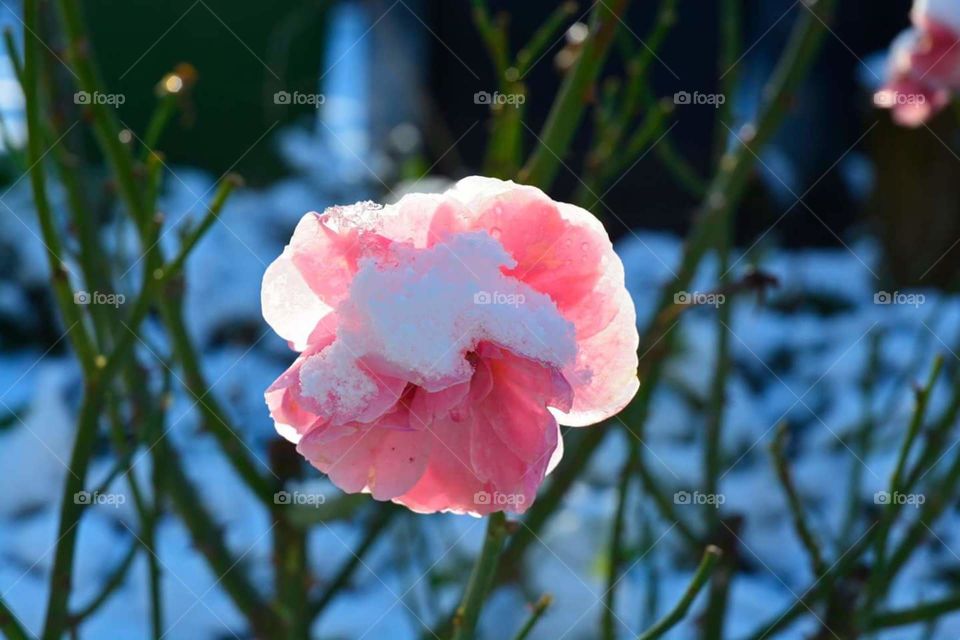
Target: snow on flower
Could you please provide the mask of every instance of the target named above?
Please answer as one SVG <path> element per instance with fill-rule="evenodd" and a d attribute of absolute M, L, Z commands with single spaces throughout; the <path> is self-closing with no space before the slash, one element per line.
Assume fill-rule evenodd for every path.
<path fill-rule="evenodd" d="M 444 194 L 409 194 L 388 207 L 366 202 L 303 216 L 283 254 L 269 266 L 262 282 L 263 317 L 301 355 L 265 394 L 277 430 L 345 492 L 369 492 L 375 499 L 396 501 L 417 512 L 486 513 L 503 510 L 523 512 L 533 503 L 538 487 L 563 454 L 559 425 L 586 426 L 612 416 L 630 402 L 638 387 L 636 314 L 624 284 L 624 268 L 600 222 L 581 208 L 551 200 L 539 189 L 488 178 L 465 178 Z"/>
<path fill-rule="evenodd" d="M 916 0 L 911 15 L 913 26 L 899 35 L 892 44 L 888 59 L 887 80 L 883 88 L 874 95 L 876 106 L 891 109 L 896 122 L 902 125 L 914 127 L 920 126 L 950 103 L 952 93 L 960 88 L 960 3 L 955 0 Z"/>

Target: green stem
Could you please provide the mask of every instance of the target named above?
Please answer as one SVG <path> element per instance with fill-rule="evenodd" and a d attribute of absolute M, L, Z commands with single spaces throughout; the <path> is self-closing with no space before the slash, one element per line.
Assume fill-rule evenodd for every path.
<path fill-rule="evenodd" d="M 886 554 L 890 528 L 902 506 L 896 499 L 898 495 L 905 492 L 904 474 L 909 456 L 924 421 L 930 397 L 943 366 L 943 358 L 938 355 L 934 360 L 925 385 L 916 391 L 916 402 L 906 434 L 900 449 L 896 465 L 889 484 L 890 499 L 886 506 L 887 516 L 882 524 L 877 538 L 875 554 L 875 563 L 869 583 L 867 611 L 879 596 L 886 572 Z"/>
<path fill-rule="evenodd" d="M 544 594 L 533 606 L 530 616 L 522 628 L 518 632 L 514 640 L 526 640 L 538 622 L 553 602 L 552 596 L 548 594 Z"/>
<path fill-rule="evenodd" d="M 25 82 L 23 86 L 28 134 L 27 145 L 27 158 L 30 168 L 30 181 L 50 271 L 51 283 L 60 312 L 68 329 L 68 335 L 86 376 L 90 377 L 94 373 L 97 353 L 85 326 L 79 306 L 75 303 L 67 269 L 63 259 L 64 255 L 59 233 L 46 193 L 44 166 L 42 160 L 44 153 L 42 146 L 44 138 L 39 89 L 40 77 L 37 33 L 39 17 L 38 0 L 24 0 L 24 60 L 23 75 Z"/>
<path fill-rule="evenodd" d="M 94 366 L 97 367 L 91 378 L 87 380 L 85 393 L 79 416 L 73 451 L 68 468 L 72 471 L 65 479 L 61 502 L 57 543 L 50 580 L 50 590 L 43 634 L 44 640 L 56 640 L 61 637 L 67 623 L 67 608 L 72 583 L 73 563 L 79 519 L 82 514 L 82 505 L 75 500 L 74 495 L 83 490 L 90 459 L 94 451 L 99 416 L 103 408 L 106 392 L 113 377 L 125 365 L 128 352 L 134 340 L 125 336 L 118 343 L 110 357 L 104 360 L 98 359 Z M 146 314 L 145 304 L 138 312 Z"/>
<path fill-rule="evenodd" d="M 352 551 L 350 557 L 346 560 L 317 601 L 311 604 L 309 608 L 309 617 L 312 621 L 323 612 L 326 607 L 347 584 L 354 572 L 362 564 L 362 559 L 380 537 L 389 530 L 389 524 L 391 520 L 397 513 L 397 509 L 386 505 L 380 505 L 376 514 L 372 520 L 366 527 L 366 534 L 356 549 Z"/>
<path fill-rule="evenodd" d="M 76 613 L 70 616 L 70 626 L 75 627 L 95 613 L 110 597 L 123 582 L 134 559 L 140 544 L 136 540 L 131 543 L 130 547 L 122 560 L 106 580 L 99 593 L 85 606 Z"/>
<path fill-rule="evenodd" d="M 257 637 L 275 637 L 277 630 L 285 628 L 283 622 L 273 607 L 268 604 L 244 575 L 242 566 L 238 566 L 240 561 L 232 556 L 224 545 L 220 528 L 199 499 L 200 493 L 185 474 L 176 453 L 163 437 L 156 440 L 154 447 L 156 463 L 164 469 L 165 491 L 171 498 L 198 549 L 204 556 L 226 593 L 244 614 Z"/>
<path fill-rule="evenodd" d="M 309 637 L 310 622 L 308 596 L 311 579 L 309 569 L 310 563 L 307 544 L 307 532 L 293 524 L 283 513 L 286 505 L 275 500 L 270 514 L 275 524 L 272 539 L 272 558 L 275 569 L 274 579 L 278 602 L 288 622 L 286 638 L 296 640 Z M 286 486 L 289 481 L 296 480 L 301 476 L 300 459 L 295 450 L 284 441 L 277 440 L 269 447 L 269 458 L 273 472 L 279 479 L 279 486 Z M 282 637 L 281 630 L 276 630 L 276 637 Z"/>
<path fill-rule="evenodd" d="M 593 86 L 607 57 L 622 16 L 629 5 L 630 0 L 612 0 L 595 4 L 589 23 L 589 35 L 583 45 L 576 62 L 564 81 L 555 100 L 539 138 L 542 142 L 538 145 L 520 174 L 520 181 L 548 190 L 557 174 L 561 162 L 578 127 L 591 94 Z"/>
<path fill-rule="evenodd" d="M 608 188 L 610 182 L 631 168 L 638 156 L 645 151 L 651 139 L 662 137 L 664 116 L 670 111 L 666 103 L 656 103 L 652 97 L 647 80 L 647 70 L 661 44 L 676 21 L 676 0 L 661 0 L 651 33 L 645 37 L 646 46 L 628 49 L 623 55 L 628 58 L 621 100 L 614 100 L 616 91 L 610 90 L 609 107 L 596 109 L 596 141 L 586 158 L 583 180 L 575 201 L 592 210 L 602 199 L 596 194 Z M 647 113 L 642 124 L 638 127 L 633 120 L 642 106 L 647 106 Z M 618 39 L 621 44 L 634 37 L 619 32 L 622 37 Z M 592 195 L 593 199 L 588 201 L 587 195 Z M 629 136 L 631 130 L 637 131 Z"/>
<path fill-rule="evenodd" d="M 154 639 L 162 635 L 161 622 L 162 613 L 159 604 L 157 585 L 159 570 L 157 560 L 158 551 L 155 543 L 156 535 L 156 506 L 160 498 L 154 486 L 154 504 L 150 505 L 144 496 L 138 478 L 127 470 L 126 479 L 131 491 L 141 530 L 139 540 L 148 553 L 147 558 L 151 591 L 151 623 Z M 111 435 L 116 453 L 121 459 L 133 457 L 134 446 L 127 442 L 118 404 L 115 400 L 108 408 Z M 146 394 L 142 387 L 131 391 L 141 405 L 145 405 Z M 127 370 L 130 374 L 130 379 L 134 378 L 135 368 L 128 363 Z M 152 469 L 158 469 L 155 460 Z M 148 432 L 157 430 L 148 428 Z"/>
<path fill-rule="evenodd" d="M 888 560 L 873 569 L 877 577 L 871 576 L 871 585 L 874 589 L 870 594 L 869 604 L 871 604 L 884 593 L 900 570 L 920 547 L 920 543 L 931 534 L 931 529 L 952 501 L 960 484 L 960 454 L 958 454 L 951 465 L 937 484 L 923 493 L 925 500 L 916 519 L 903 536 Z M 898 509 L 885 511 L 887 529 L 892 525 L 892 520 L 900 511 L 898 504 Z M 870 610 L 865 607 L 864 612 Z"/>
<path fill-rule="evenodd" d="M 181 273 L 186 260 L 197 244 L 219 218 L 220 213 L 228 198 L 234 189 L 242 184 L 242 179 L 235 174 L 228 174 L 220 183 L 210 204 L 204 216 L 199 223 L 191 229 L 184 239 L 177 254 L 163 269 L 163 280 L 167 281 Z"/>
<path fill-rule="evenodd" d="M 721 91 L 725 99 L 718 112 L 719 117 L 714 127 L 714 161 L 718 160 L 723 154 L 730 134 L 722 123 L 731 121 L 733 113 L 733 100 L 739 76 L 737 65 L 742 49 L 742 8 L 743 0 L 721 0 L 720 13 L 720 54 L 718 58 L 718 73 L 721 79 L 720 84 Z"/>
<path fill-rule="evenodd" d="M 653 150 L 664 166 L 673 176 L 679 185 L 691 195 L 697 198 L 703 198 L 707 191 L 707 183 L 673 145 L 668 135 L 665 135 Z"/>
<path fill-rule="evenodd" d="M 1 597 L 0 600 L 0 628 L 8 640 L 29 640 L 31 637 Z"/>
<path fill-rule="evenodd" d="M 718 309 L 716 326 L 717 346 L 715 367 L 711 385 L 708 409 L 703 462 L 706 492 L 712 496 L 719 495 L 722 457 L 722 436 L 726 403 L 727 382 L 731 366 L 730 347 L 730 325 L 735 297 L 731 296 Z M 732 562 L 724 561 L 711 582 L 703 627 L 705 640 L 721 640 L 725 623 L 731 578 L 736 569 Z M 725 291 L 729 286 L 731 278 L 729 272 L 730 246 L 734 237 L 730 222 L 718 235 L 719 268 L 721 275 L 720 289 Z M 721 521 L 720 510 L 714 505 L 706 504 L 705 515 L 711 537 L 716 538 L 720 532 Z"/>
<path fill-rule="evenodd" d="M 759 625 L 756 631 L 746 636 L 750 640 L 761 640 L 768 639 L 788 626 L 800 616 L 810 613 L 815 603 L 833 590 L 834 585 L 857 567 L 860 559 L 876 538 L 878 523 L 873 523 L 872 527 L 865 532 L 856 543 L 837 559 L 828 571 L 809 587 L 801 592 L 794 602 Z"/>
<path fill-rule="evenodd" d="M 181 297 L 176 293 L 164 297 L 165 301 L 160 310 L 176 355 L 183 369 L 184 378 L 183 382 L 195 401 L 203 419 L 204 428 L 212 434 L 246 484 L 265 506 L 272 505 L 275 487 L 258 469 L 255 459 L 250 451 L 230 426 L 226 415 L 219 402 L 209 391 L 209 387 L 202 372 L 195 348 L 184 323 Z"/>
<path fill-rule="evenodd" d="M 648 349 L 666 330 L 664 311 L 672 305 L 674 293 L 688 286 L 706 252 L 715 245 L 717 236 L 728 223 L 741 199 L 750 173 L 756 162 L 756 154 L 779 128 L 790 103 L 789 96 L 797 87 L 814 60 L 826 31 L 825 24 L 831 16 L 836 0 L 822 0 L 814 6 L 803 9 L 793 29 L 788 44 L 764 90 L 759 113 L 754 125 L 748 128 L 752 135 L 734 150 L 724 155 L 718 173 L 707 189 L 707 197 L 688 237 L 683 256 L 673 283 L 664 288 L 658 308 L 660 311 L 648 329 L 642 333 L 641 351 Z"/>
<path fill-rule="evenodd" d="M 71 473 L 67 474 L 61 498 L 58 537 L 50 579 L 50 589 L 43 635 L 44 640 L 60 640 L 67 625 L 67 611 L 69 595 L 72 587 L 73 562 L 80 517 L 84 507 L 74 496 L 84 489 L 84 481 L 94 449 L 99 416 L 103 403 L 103 389 L 95 386 L 97 381 L 89 382 L 80 412 L 73 451 L 68 466 Z"/>
<path fill-rule="evenodd" d="M 644 489 L 650 497 L 652 502 L 666 521 L 674 525 L 676 529 L 687 544 L 693 547 L 699 547 L 702 543 L 702 538 L 686 520 L 677 512 L 673 498 L 664 491 L 655 477 L 647 467 L 641 456 L 636 468 Z"/>
<path fill-rule="evenodd" d="M 111 106 L 94 100 L 89 104 L 95 134 L 116 177 L 121 193 L 138 225 L 146 227 L 151 213 L 144 207 L 134 170 L 134 161 L 130 149 L 122 143 L 119 136 L 120 126 Z M 104 87 L 92 58 L 91 43 L 87 37 L 78 0 L 59 0 L 59 6 L 68 43 L 69 58 L 81 89 L 92 94 Z"/>
<path fill-rule="evenodd" d="M 703 462 L 706 492 L 710 495 L 716 495 L 719 491 L 719 480 L 721 473 L 721 451 L 724 410 L 726 406 L 726 394 L 727 380 L 730 369 L 730 325 L 734 300 L 731 295 L 718 309 L 716 328 L 717 345 L 714 373 L 712 378 L 709 398 Z M 729 262 L 729 251 L 732 231 L 728 226 L 720 235 L 720 245 L 718 249 L 722 276 L 720 285 L 721 289 L 727 289 L 730 279 L 727 269 Z M 719 510 L 712 505 L 706 505 L 706 513 L 712 529 L 719 523 Z"/>
<path fill-rule="evenodd" d="M 940 600 L 913 607 L 879 612 L 872 616 L 868 623 L 868 629 L 873 630 L 920 623 L 929 621 L 960 609 L 960 594 L 955 594 Z"/>
<path fill-rule="evenodd" d="M 614 176 L 623 175 L 644 153 L 648 152 L 650 143 L 658 139 L 663 142 L 665 119 L 672 107 L 664 102 L 657 102 L 652 104 L 636 131 L 625 140 L 619 135 L 606 141 L 601 140 L 592 152 L 588 155 L 583 182 L 579 185 L 574 201 L 592 211 L 602 200 L 604 190 L 609 190 L 609 186 Z M 612 131 L 617 128 L 612 124 L 603 131 Z"/>
<path fill-rule="evenodd" d="M 536 31 L 528 42 L 518 53 L 516 59 L 516 69 L 518 77 L 524 77 L 531 68 L 555 41 L 557 34 L 569 18 L 575 14 L 578 8 L 577 2 L 567 1 L 559 5 Z"/>
<path fill-rule="evenodd" d="M 503 79 L 509 65 L 509 54 L 506 29 L 504 24 L 495 22 L 491 17 L 485 0 L 472 0 L 472 16 L 476 27 L 495 67 L 498 77 Z"/>
<path fill-rule="evenodd" d="M 175 351 L 183 367 L 188 390 L 197 399 L 205 419 L 205 425 L 216 438 L 234 467 L 265 505 L 272 505 L 273 487 L 260 473 L 249 452 L 231 429 L 218 402 L 210 395 L 194 349 L 183 322 L 178 296 L 158 296 L 157 302 L 173 342 Z M 114 171 L 121 191 L 141 234 L 141 242 L 147 250 L 146 270 L 154 273 L 163 266 L 163 258 L 155 240 L 148 231 L 154 218 L 135 179 L 133 158 L 128 148 L 119 142 L 117 120 L 107 105 L 92 103 L 92 113 L 98 140 Z M 79 10 L 79 3 L 75 0 L 60 0 L 59 4 L 81 88 L 91 93 L 100 87 Z"/>
<path fill-rule="evenodd" d="M 684 618 L 693 602 L 709 578 L 717 561 L 721 555 L 720 549 L 711 545 L 706 548 L 701 561 L 692 579 L 680 600 L 670 612 L 645 632 L 639 636 L 637 640 L 653 640 L 661 637 Z"/>
<path fill-rule="evenodd" d="M 620 579 L 620 568 L 623 561 L 622 539 L 625 522 L 626 505 L 629 494 L 629 484 L 638 454 L 637 443 L 631 440 L 629 444 L 629 451 L 627 459 L 624 463 L 621 473 L 618 490 L 619 497 L 614 517 L 608 556 L 607 579 L 606 589 L 604 597 L 605 605 L 601 621 L 603 638 L 610 640 L 615 639 L 615 621 L 614 612 L 616 604 L 616 587 Z"/>
<path fill-rule="evenodd" d="M 176 111 L 177 101 L 177 94 L 164 91 L 152 115 L 143 138 L 140 160 L 145 162 L 158 145 L 161 136 L 170 120 Z"/>
<path fill-rule="evenodd" d="M 504 541 L 507 536 L 507 522 L 505 512 L 495 512 L 490 514 L 483 545 L 476 562 L 462 600 L 455 614 L 453 640 L 469 640 L 475 638 L 475 630 L 483 604 L 492 585 L 496 574 Z"/>
<path fill-rule="evenodd" d="M 787 436 L 786 424 L 782 424 L 771 446 L 775 469 L 782 488 L 786 496 L 794 527 L 801 542 L 806 550 L 810 560 L 812 573 L 815 578 L 822 576 L 827 570 L 820 547 L 805 518 L 802 504 L 794 483 L 785 452 Z"/>

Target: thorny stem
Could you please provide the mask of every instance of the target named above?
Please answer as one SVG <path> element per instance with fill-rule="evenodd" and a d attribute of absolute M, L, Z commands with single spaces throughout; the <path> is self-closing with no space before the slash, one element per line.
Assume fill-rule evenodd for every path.
<path fill-rule="evenodd" d="M 38 40 L 36 36 L 39 18 L 38 0 L 26 0 L 24 6 L 24 62 L 23 75 L 25 83 L 23 87 L 28 134 L 27 147 L 27 159 L 30 166 L 30 181 L 50 271 L 51 284 L 60 313 L 67 328 L 68 337 L 75 351 L 86 376 L 94 375 L 97 352 L 88 333 L 79 307 L 74 301 L 68 270 L 60 237 L 46 193 L 46 173 L 42 160 L 45 154 L 42 145 L 44 140 L 39 88 L 40 80 Z"/>
<path fill-rule="evenodd" d="M 608 554 L 607 581 L 605 595 L 605 608 L 602 615 L 602 627 L 603 637 L 607 640 L 613 640 L 615 636 L 615 627 L 614 612 L 616 604 L 616 587 L 620 579 L 620 572 L 623 559 L 622 542 L 626 511 L 629 494 L 629 485 L 638 454 L 638 444 L 631 440 L 628 446 L 628 456 L 622 468 L 618 489 L 618 500 L 614 518 Z"/>
<path fill-rule="evenodd" d="M 787 46 L 764 90 L 759 114 L 754 123 L 741 129 L 740 142 L 720 160 L 720 169 L 708 189 L 706 199 L 689 235 L 677 274 L 672 284 L 664 288 L 658 308 L 661 314 L 671 306 L 675 292 L 688 286 L 705 254 L 716 244 L 717 237 L 733 215 L 742 197 L 750 172 L 755 165 L 759 151 L 778 129 L 786 114 L 790 95 L 796 89 L 815 58 L 826 30 L 825 23 L 829 21 L 836 0 L 821 0 L 813 8 L 803 5 Z M 667 328 L 659 314 L 641 336 L 641 351 L 651 347 Z"/>
<path fill-rule="evenodd" d="M 869 619 L 867 626 L 868 631 L 899 626 L 909 625 L 932 620 L 960 609 L 960 595 L 954 595 L 939 600 L 908 608 L 878 612 Z"/>
<path fill-rule="evenodd" d="M 526 640 L 538 622 L 553 602 L 553 598 L 549 594 L 545 594 L 533 605 L 530 617 L 525 624 L 518 632 L 513 640 Z"/>
<path fill-rule="evenodd" d="M 321 595 L 309 608 L 309 618 L 313 620 L 319 616 L 338 593 L 348 582 L 355 571 L 363 562 L 363 558 L 381 536 L 388 531 L 390 522 L 397 513 L 397 508 L 385 505 L 378 505 L 378 511 L 366 528 L 366 534 L 361 542 L 337 572 Z"/>
<path fill-rule="evenodd" d="M 591 20 L 591 35 L 551 111 L 542 137 L 545 143 L 531 157 L 524 174 L 530 182 L 548 186 L 558 171 L 557 165 L 566 150 L 589 96 L 588 92 L 603 65 L 616 23 L 630 2 L 623 0 L 596 8 Z M 198 532 L 215 532 L 215 525 L 198 500 L 185 474 L 178 468 L 175 452 L 164 443 L 158 443 L 158 460 L 165 464 L 173 498 L 212 568 L 223 573 L 225 589 L 251 619 L 251 624 L 257 634 L 272 634 L 279 622 L 277 614 L 242 577 L 215 534 L 202 536 Z M 678 284 L 692 276 L 705 252 L 714 244 L 717 219 L 731 219 L 754 159 L 745 143 L 731 152 L 714 182 L 684 261 Z M 790 45 L 771 82 L 765 103 L 749 143 L 758 150 L 777 127 L 783 115 L 783 97 L 794 87 L 810 61 L 822 34 L 819 21 L 813 22 L 810 16 L 802 16 Z M 132 156 L 116 137 L 118 127 L 106 105 L 92 109 L 98 137 L 113 168 L 133 217 L 142 230 L 152 229 L 152 198 L 141 198 Z M 458 638 L 472 635 L 484 599 L 498 568 L 499 552 L 507 533 L 503 513 L 490 517 L 488 535 L 456 619 Z M 174 279 L 167 274 L 181 270 L 184 259 L 174 257 L 169 271 L 164 270 L 162 255 L 158 252 L 148 260 L 144 285 L 134 310 L 131 335 L 119 341 L 114 355 L 123 354 L 132 344 L 136 327 L 146 314 L 160 286 L 154 282 L 162 278 L 167 285 Z M 76 0 L 59 0 L 81 86 L 91 90 L 99 86 L 83 33 Z M 208 392 L 188 339 L 178 344 L 178 355 L 189 379 L 188 387 L 205 407 L 208 426 L 217 433 L 222 446 L 225 432 L 216 425 L 218 421 L 229 431 L 219 407 L 208 408 L 202 400 Z M 89 447 L 96 432 L 98 409 L 104 390 L 94 389 L 84 401 L 74 457 L 80 456 L 77 469 L 83 477 L 89 458 Z M 717 557 L 709 551 L 686 595 L 669 616 L 641 637 L 659 637 L 682 618 L 707 579 Z M 575 476 L 573 471 L 565 478 L 555 478 L 543 509 L 529 514 L 528 521 L 541 526 L 560 503 Z M 61 527 L 72 521 L 64 558 L 58 546 L 53 579 L 62 579 L 65 562 L 68 587 L 77 514 L 61 514 Z M 272 488 L 255 469 L 243 462 L 245 454 L 234 449 L 228 455 L 260 497 L 271 494 Z M 63 627 L 60 618 L 65 610 L 68 590 L 63 588 L 60 595 L 52 596 L 49 610 L 45 637 L 59 637 L 50 628 Z M 36 90 L 31 98 L 26 86 L 29 128 L 33 109 L 31 143 L 39 145 L 38 106 Z M 187 336 L 178 313 L 172 314 L 161 298 L 158 302 L 170 331 Z M 595 437 L 585 439 L 579 458 L 585 463 L 607 432 L 597 428 Z M 663 327 L 654 320 L 644 333 L 643 349 L 660 339 Z M 111 357 L 97 379 L 105 386 L 122 364 Z M 71 335 L 82 363 L 99 361 L 91 346 L 85 355 L 83 346 Z M 64 316 L 71 312 L 62 302 L 68 301 L 69 287 L 57 286 L 58 269 L 52 269 Z M 5 608 L 0 602 L 0 621 L 7 632 L 8 626 L 16 631 L 16 623 L 8 624 Z M 818 10 L 827 15 L 834 0 L 821 0 Z M 27 18 L 36 11 L 36 0 L 26 0 Z M 57 237 L 48 210 L 47 219 L 51 235 Z M 645 373 L 652 373 L 658 365 L 645 364 Z M 24 76 L 30 78 L 30 64 L 25 64 Z M 672 295 L 673 287 L 664 292 L 664 300 Z M 31 149 L 33 158 L 38 156 L 39 146 Z M 58 251 L 51 252 L 59 268 Z M 145 240 L 153 237 L 152 233 L 144 233 Z M 519 556 L 526 545 L 518 545 Z M 651 374 L 644 382 L 657 378 Z"/>
<path fill-rule="evenodd" d="M 786 449 L 788 432 L 786 424 L 781 424 L 777 434 L 771 446 L 775 469 L 780 483 L 786 496 L 794 527 L 801 542 L 806 550 L 811 562 L 812 575 L 816 578 L 822 576 L 827 570 L 820 547 L 804 516 L 803 506 L 800 497 L 793 480 L 786 454 Z"/>
<path fill-rule="evenodd" d="M 9 640 L 29 640 L 31 637 L 2 598 L 0 598 L 0 628 Z"/>
<path fill-rule="evenodd" d="M 124 557 L 106 580 L 97 595 L 91 599 L 89 603 L 78 611 L 70 616 L 70 626 L 74 628 L 93 614 L 103 605 L 123 582 L 141 544 L 134 539 Z"/>
<path fill-rule="evenodd" d="M 594 5 L 589 24 L 589 35 L 584 43 L 577 59 L 563 83 L 555 100 L 539 138 L 543 141 L 537 147 L 520 173 L 520 181 L 526 183 L 549 189 L 559 169 L 561 160 L 565 155 L 591 96 L 593 84 L 601 71 L 622 18 L 631 0 L 609 0 Z"/>
<path fill-rule="evenodd" d="M 493 583 L 500 559 L 502 547 L 508 532 L 506 516 L 504 512 L 493 512 L 488 518 L 488 523 L 483 545 L 475 565 L 462 600 L 455 614 L 453 624 L 453 640 L 470 640 L 475 638 L 475 630 L 484 601 Z"/>
<path fill-rule="evenodd" d="M 209 388 L 199 367 L 194 348 L 183 323 L 182 315 L 173 296 L 157 296 L 155 300 L 174 343 L 175 350 L 183 368 L 188 390 L 198 402 L 209 430 L 216 438 L 232 464 L 266 506 L 272 503 L 273 489 L 269 482 L 260 472 L 245 446 L 239 442 L 221 407 L 209 393 Z M 119 125 L 109 106 L 93 102 L 90 107 L 98 140 L 114 172 L 122 194 L 140 233 L 142 246 L 148 250 L 144 269 L 155 274 L 164 264 L 162 252 L 148 232 L 153 215 L 151 211 L 152 203 L 147 202 L 135 177 L 133 157 L 129 149 L 119 142 Z M 99 81 L 76 0 L 58 0 L 70 47 L 71 57 L 82 90 L 92 93 L 100 87 Z"/>
<path fill-rule="evenodd" d="M 886 556 L 889 533 L 893 522 L 902 507 L 897 498 L 901 493 L 905 493 L 904 475 L 906 471 L 907 462 L 926 415 L 929 399 L 943 366 L 943 357 L 937 356 L 934 361 L 925 385 L 916 391 L 916 404 L 899 453 L 896 465 L 889 484 L 889 500 L 885 507 L 887 517 L 880 527 L 875 550 L 875 564 L 869 584 L 867 602 L 867 611 L 879 596 L 884 580 L 888 558 Z"/>
<path fill-rule="evenodd" d="M 244 614 L 258 637 L 275 637 L 276 631 L 285 627 L 274 607 L 266 602 L 244 575 L 241 559 L 233 559 L 223 544 L 220 528 L 199 499 L 199 494 L 184 472 L 176 453 L 163 437 L 159 437 L 155 444 L 155 462 L 164 468 L 165 489 L 183 518 L 200 552 L 204 555 L 225 591 Z"/>
<path fill-rule="evenodd" d="M 92 104 L 91 109 L 97 137 L 114 172 L 145 249 L 144 283 L 126 331 L 120 334 L 114 356 L 122 356 L 136 340 L 136 328 L 154 302 L 158 304 L 174 340 L 175 350 L 182 359 L 189 388 L 202 407 L 208 426 L 224 447 L 228 457 L 258 496 L 265 501 L 273 498 L 270 486 L 260 475 L 224 420 L 222 411 L 209 394 L 179 312 L 167 296 L 159 296 L 159 281 L 163 276 L 163 258 L 157 242 L 160 221 L 152 214 L 152 197 L 144 197 L 144 193 L 153 194 L 154 190 L 143 191 L 137 183 L 132 154 L 119 142 L 117 121 L 106 105 Z M 203 512 L 199 502 L 183 497 L 193 492 L 179 487 L 177 504 L 194 539 L 202 542 L 201 549 L 211 566 L 222 575 L 225 588 L 259 634 L 279 626 L 270 611 L 243 577 L 218 536 L 198 528 L 213 522 Z M 78 510 L 74 508 L 72 499 L 64 499 L 61 517 L 61 541 L 57 549 L 52 579 L 54 583 L 45 626 L 45 638 L 58 638 L 63 627 L 67 596 L 70 578 Z M 100 88 L 76 0 L 60 0 L 61 13 L 70 46 L 70 57 L 79 79 L 81 89 L 91 92 Z M 64 496 L 70 496 L 82 487 L 82 479 L 89 461 L 90 442 L 95 434 L 103 389 L 99 389 L 82 416 L 91 416 L 81 420 L 75 452 L 77 480 L 68 479 Z M 105 384 L 122 365 L 122 357 L 111 357 L 101 374 Z M 166 274 L 176 273 L 183 264 L 179 261 Z M 175 467 L 173 462 L 164 470 L 168 476 Z M 32 133 L 31 141 L 40 139 L 39 134 Z M 164 449 L 158 440 L 157 454 Z M 186 477 L 181 474 L 179 479 L 188 484 Z M 175 460 L 170 453 L 166 460 Z"/>
<path fill-rule="evenodd" d="M 716 332 L 717 345 L 715 367 L 710 391 L 703 460 L 707 495 L 716 496 L 720 491 L 722 452 L 722 435 L 726 405 L 727 381 L 731 366 L 729 326 L 731 322 L 734 297 L 732 296 L 721 304 L 717 313 Z M 726 557 L 721 563 L 710 585 L 708 602 L 704 626 L 705 640 L 720 640 L 724 626 L 730 582 L 734 571 L 733 560 L 735 556 L 732 549 L 727 549 Z M 721 271 L 721 288 L 726 288 L 731 280 L 728 271 L 733 231 L 729 222 L 719 235 L 719 267 Z M 707 504 L 704 509 L 710 538 L 719 543 L 721 520 L 720 510 L 715 505 Z M 728 540 L 735 537 L 723 536 Z"/>
<path fill-rule="evenodd" d="M 720 559 L 721 553 L 719 548 L 711 545 L 706 548 L 701 561 L 692 579 L 680 600 L 667 615 L 638 637 L 638 640 L 654 640 L 661 637 L 682 620 L 686 615 L 693 602 L 709 578 L 716 563 Z"/>

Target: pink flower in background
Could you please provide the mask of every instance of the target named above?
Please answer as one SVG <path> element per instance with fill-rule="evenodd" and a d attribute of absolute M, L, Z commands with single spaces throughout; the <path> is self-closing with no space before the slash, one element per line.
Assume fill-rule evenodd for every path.
<path fill-rule="evenodd" d="M 636 311 L 624 285 L 624 270 L 602 225 L 584 209 L 553 201 L 538 189 L 488 178 L 470 177 L 441 195 L 411 193 L 388 207 L 365 203 L 304 215 L 282 255 L 268 267 L 261 290 L 264 318 L 301 356 L 265 393 L 277 430 L 344 492 L 369 492 L 378 500 L 393 500 L 421 513 L 445 511 L 480 514 L 503 510 L 523 512 L 532 504 L 538 487 L 563 454 L 559 425 L 586 426 L 612 416 L 630 401 L 638 388 Z"/>
<path fill-rule="evenodd" d="M 883 88 L 875 94 L 874 100 L 878 106 L 892 109 L 894 119 L 898 124 L 914 127 L 921 125 L 949 104 L 953 93 L 960 88 L 960 0 L 916 0 L 911 15 L 913 27 L 899 35 L 891 47 L 888 62 L 888 78 Z"/>

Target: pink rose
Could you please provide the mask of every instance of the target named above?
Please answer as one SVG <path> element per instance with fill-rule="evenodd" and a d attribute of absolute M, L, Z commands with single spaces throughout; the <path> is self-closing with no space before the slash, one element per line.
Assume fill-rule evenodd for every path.
<path fill-rule="evenodd" d="M 539 189 L 488 178 L 471 176 L 441 195 L 409 194 L 393 205 L 357 204 L 304 215 L 284 252 L 265 272 L 262 291 L 263 314 L 268 323 L 301 354 L 265 395 L 278 432 L 297 445 L 298 451 L 345 492 L 369 492 L 377 500 L 392 500 L 418 512 L 448 511 L 477 514 L 506 510 L 521 513 L 531 506 L 540 483 L 563 455 L 559 424 L 584 427 L 616 414 L 638 390 L 635 308 L 624 286 L 624 270 L 602 225 L 584 209 L 551 200 Z"/>
<path fill-rule="evenodd" d="M 917 127 L 924 123 L 950 103 L 952 93 L 960 87 L 960 3 L 955 0 L 916 0 L 911 15 L 913 27 L 900 34 L 891 46 L 888 62 L 888 77 L 886 85 L 873 96 L 877 106 L 892 109 L 895 121 L 904 126 Z"/>

